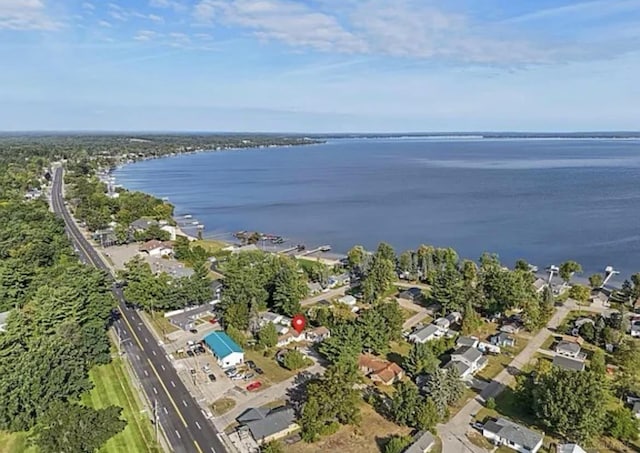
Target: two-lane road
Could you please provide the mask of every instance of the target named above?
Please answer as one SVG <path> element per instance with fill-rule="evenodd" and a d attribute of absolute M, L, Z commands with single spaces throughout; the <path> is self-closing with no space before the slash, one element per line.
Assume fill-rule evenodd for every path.
<path fill-rule="evenodd" d="M 184 386 L 161 346 L 157 344 L 155 338 L 148 329 L 136 311 L 126 305 L 121 290 L 114 288 L 114 294 L 117 299 L 121 317 L 113 324 L 121 345 L 127 356 L 148 399 L 157 406 L 157 416 L 172 450 L 176 452 L 219 453 L 226 453 L 226 449 L 218 437 L 218 432 L 205 417 L 197 403 Z M 97 252 L 82 234 L 68 212 L 62 197 L 62 184 L 63 172 L 62 168 L 57 168 L 54 173 L 51 199 L 53 211 L 60 215 L 64 220 L 69 237 L 76 247 L 81 258 L 86 263 L 109 273 L 109 269 Z"/>

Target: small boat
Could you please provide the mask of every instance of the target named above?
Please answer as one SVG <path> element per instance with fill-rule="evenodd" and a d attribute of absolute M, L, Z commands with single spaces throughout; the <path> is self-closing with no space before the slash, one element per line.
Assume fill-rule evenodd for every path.
<path fill-rule="evenodd" d="M 184 217 L 186 219 L 191 219 L 192 217 L 192 215 L 190 214 L 185 214 Z"/>

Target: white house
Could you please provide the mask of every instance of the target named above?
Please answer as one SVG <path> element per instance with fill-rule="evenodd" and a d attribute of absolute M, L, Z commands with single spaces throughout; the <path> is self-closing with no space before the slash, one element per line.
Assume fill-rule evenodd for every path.
<path fill-rule="evenodd" d="M 223 368 L 228 368 L 242 364 L 244 361 L 244 353 L 241 347 L 234 342 L 224 331 L 214 331 L 204 337 L 204 341 L 216 359 L 219 366 Z"/>
<path fill-rule="evenodd" d="M 1 312 L 0 315 L 0 332 L 4 332 L 6 329 L 7 322 L 10 311 L 5 311 L 7 312 Z"/>
<path fill-rule="evenodd" d="M 422 328 L 416 330 L 409 335 L 409 340 L 415 343 L 425 343 L 432 340 L 443 337 L 447 331 L 434 324 L 430 324 Z"/>
<path fill-rule="evenodd" d="M 586 451 L 578 445 L 576 444 L 559 444 L 556 449 L 556 453 L 586 453 Z"/>
<path fill-rule="evenodd" d="M 345 304 L 349 306 L 355 306 L 357 301 L 357 300 L 354 296 L 350 295 L 346 295 L 338 299 L 338 302 Z"/>
<path fill-rule="evenodd" d="M 139 251 L 146 253 L 150 256 L 158 257 L 171 255 L 173 252 L 173 245 L 169 242 L 165 242 L 157 240 L 151 240 L 146 242 L 139 247 Z"/>
<path fill-rule="evenodd" d="M 453 369 L 457 372 L 461 379 L 466 379 L 470 377 L 478 371 L 485 367 L 487 363 L 487 358 L 476 348 L 468 346 L 461 346 L 451 354 L 451 361 L 444 367 Z"/>
<path fill-rule="evenodd" d="M 483 436 L 489 439 L 496 445 L 503 445 L 511 449 L 521 453 L 535 453 L 542 447 L 544 435 L 503 418 L 499 418 L 496 420 L 491 420 L 485 423 L 482 430 Z"/>

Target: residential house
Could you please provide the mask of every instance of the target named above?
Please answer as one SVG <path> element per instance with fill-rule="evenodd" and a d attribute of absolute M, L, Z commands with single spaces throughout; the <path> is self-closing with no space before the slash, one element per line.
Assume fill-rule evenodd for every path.
<path fill-rule="evenodd" d="M 580 345 L 575 342 L 565 341 L 563 340 L 557 344 L 556 349 L 555 347 L 555 352 L 560 355 L 576 359 L 580 357 L 581 349 Z"/>
<path fill-rule="evenodd" d="M 535 453 L 542 447 L 544 435 L 503 418 L 499 418 L 496 420 L 491 420 L 485 423 L 482 430 L 483 436 L 489 439 L 496 445 L 503 445 L 521 453 Z"/>
<path fill-rule="evenodd" d="M 432 324 L 431 324 L 416 330 L 408 336 L 409 340 L 415 343 L 425 343 L 434 339 L 440 338 L 444 336 L 447 330 L 440 328 L 439 326 Z"/>
<path fill-rule="evenodd" d="M 573 324 L 575 329 L 579 329 L 584 325 L 588 323 L 595 326 L 595 321 L 591 318 L 586 317 L 582 317 L 577 319 L 576 319 Z"/>
<path fill-rule="evenodd" d="M 497 334 L 492 336 L 490 339 L 491 344 L 498 346 L 505 347 L 515 347 L 516 341 L 514 337 L 504 332 L 500 332 Z"/>
<path fill-rule="evenodd" d="M 465 379 L 470 377 L 485 366 L 487 363 L 487 358 L 478 349 L 467 346 L 462 346 L 454 351 L 451 355 L 451 361 L 446 366 L 446 368 L 452 368 L 456 370 L 461 379 Z"/>
<path fill-rule="evenodd" d="M 544 290 L 544 288 L 548 286 L 547 281 L 541 278 L 538 278 L 533 282 L 533 286 L 537 294 L 538 293 L 542 293 Z"/>
<path fill-rule="evenodd" d="M 449 325 L 459 324 L 462 320 L 462 314 L 459 312 L 454 311 L 454 312 L 449 313 L 445 318 L 449 321 Z"/>
<path fill-rule="evenodd" d="M 385 385 L 390 385 L 399 380 L 404 376 L 404 370 L 397 364 L 374 356 L 370 354 L 362 354 L 359 356 L 358 363 L 359 369 L 375 383 L 379 383 Z"/>
<path fill-rule="evenodd" d="M 259 321 L 260 326 L 263 326 L 270 322 L 270 323 L 277 324 L 282 324 L 283 318 L 283 316 L 279 314 L 271 312 L 264 312 L 259 315 L 260 320 Z"/>
<path fill-rule="evenodd" d="M 314 343 L 318 343 L 330 337 L 330 330 L 326 327 L 320 326 L 313 329 L 306 331 L 306 340 Z"/>
<path fill-rule="evenodd" d="M 329 287 L 333 288 L 348 285 L 351 283 L 351 278 L 349 274 L 348 273 L 344 273 L 337 276 L 330 276 L 328 279 L 328 283 Z"/>
<path fill-rule="evenodd" d="M 604 288 L 599 288 L 592 290 L 590 298 L 590 302 L 594 304 L 599 305 L 606 307 L 610 307 L 610 300 L 612 292 L 611 290 Z"/>
<path fill-rule="evenodd" d="M 634 416 L 638 419 L 640 419 L 640 401 L 638 401 L 634 403 L 632 407 L 632 412 Z"/>
<path fill-rule="evenodd" d="M 578 360 L 560 355 L 556 355 L 553 359 L 552 365 L 559 368 L 567 370 L 576 371 L 583 371 L 585 368 L 585 361 Z"/>
<path fill-rule="evenodd" d="M 445 330 L 450 328 L 451 322 L 445 317 L 441 317 L 432 322 L 434 323 L 433 324 Z"/>
<path fill-rule="evenodd" d="M 460 336 L 456 341 L 456 347 L 461 347 L 466 346 L 474 348 L 477 348 L 479 342 L 478 338 L 470 336 Z"/>
<path fill-rule="evenodd" d="M 130 229 L 134 231 L 135 232 L 142 232 L 147 230 L 150 226 L 155 225 L 159 225 L 159 224 L 156 220 L 152 219 L 147 219 L 141 218 L 136 220 L 130 224 Z"/>
<path fill-rule="evenodd" d="M 484 353 L 499 354 L 501 353 L 501 349 L 500 346 L 492 344 L 487 342 L 482 341 L 477 344 L 476 348 L 482 352 Z"/>
<path fill-rule="evenodd" d="M 321 326 L 299 333 L 298 332 L 284 327 L 284 332 L 279 337 L 276 346 L 279 347 L 284 347 L 291 343 L 296 342 L 308 341 L 315 343 L 321 342 L 325 339 L 330 337 L 330 333 L 329 329 L 323 326 Z"/>
<path fill-rule="evenodd" d="M 307 282 L 307 287 L 309 291 L 309 294 L 312 295 L 319 294 L 323 289 L 321 284 L 317 282 Z"/>
<path fill-rule="evenodd" d="M 261 408 L 252 408 L 247 410 L 235 419 L 240 425 L 238 431 L 248 431 L 254 439 L 260 445 L 265 444 L 275 440 L 283 438 L 287 436 L 300 428 L 295 421 L 296 419 L 294 409 L 285 406 L 273 409 Z"/>
<path fill-rule="evenodd" d="M 216 279 L 211 282 L 212 299 L 210 302 L 211 304 L 215 304 L 220 302 L 222 293 L 223 285 L 222 281 Z"/>
<path fill-rule="evenodd" d="M 338 303 L 342 303 L 352 307 L 355 306 L 357 301 L 355 297 L 351 295 L 346 295 L 338 299 Z"/>
<path fill-rule="evenodd" d="M 150 256 L 157 257 L 168 256 L 173 254 L 173 243 L 166 241 L 160 241 L 155 239 L 146 242 L 139 247 L 140 252 L 146 253 Z"/>
<path fill-rule="evenodd" d="M 500 331 L 506 333 L 511 334 L 515 334 L 519 333 L 522 327 L 522 323 L 521 321 L 516 319 L 510 318 L 503 323 L 500 328 Z"/>
<path fill-rule="evenodd" d="M 241 347 L 234 342 L 224 331 L 214 331 L 204 337 L 204 342 L 217 360 L 218 365 L 223 368 L 229 368 L 244 363 L 244 353 Z"/>
<path fill-rule="evenodd" d="M 586 453 L 586 451 L 577 444 L 558 444 L 556 448 L 556 453 Z"/>
<path fill-rule="evenodd" d="M 630 335 L 637 338 L 640 337 L 640 319 L 634 319 L 630 324 Z"/>
<path fill-rule="evenodd" d="M 0 312 L 0 332 L 2 332 L 6 331 L 6 328 L 8 319 L 10 312 L 11 311 Z"/>
<path fill-rule="evenodd" d="M 402 299 L 408 300 L 414 302 L 419 301 L 422 297 L 422 290 L 417 287 L 413 287 L 401 292 L 398 297 Z"/>
<path fill-rule="evenodd" d="M 426 453 L 432 450 L 435 444 L 435 438 L 430 432 L 426 431 L 420 431 L 413 436 L 412 442 L 402 453 Z"/>
<path fill-rule="evenodd" d="M 102 229 L 95 231 L 92 235 L 92 239 L 103 247 L 114 246 L 117 242 L 117 237 L 114 229 L 110 227 L 111 228 Z"/>

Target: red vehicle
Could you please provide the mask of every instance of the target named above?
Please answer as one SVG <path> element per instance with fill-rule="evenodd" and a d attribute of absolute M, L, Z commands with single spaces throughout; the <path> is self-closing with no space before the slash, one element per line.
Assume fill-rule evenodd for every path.
<path fill-rule="evenodd" d="M 259 389 L 262 385 L 263 384 L 259 381 L 255 381 L 248 385 L 247 385 L 246 389 L 249 391 L 253 391 Z"/>
<path fill-rule="evenodd" d="M 218 323 L 216 322 L 218 321 L 214 318 L 210 318 L 212 319 L 209 319 L 209 323 L 214 324 Z"/>

